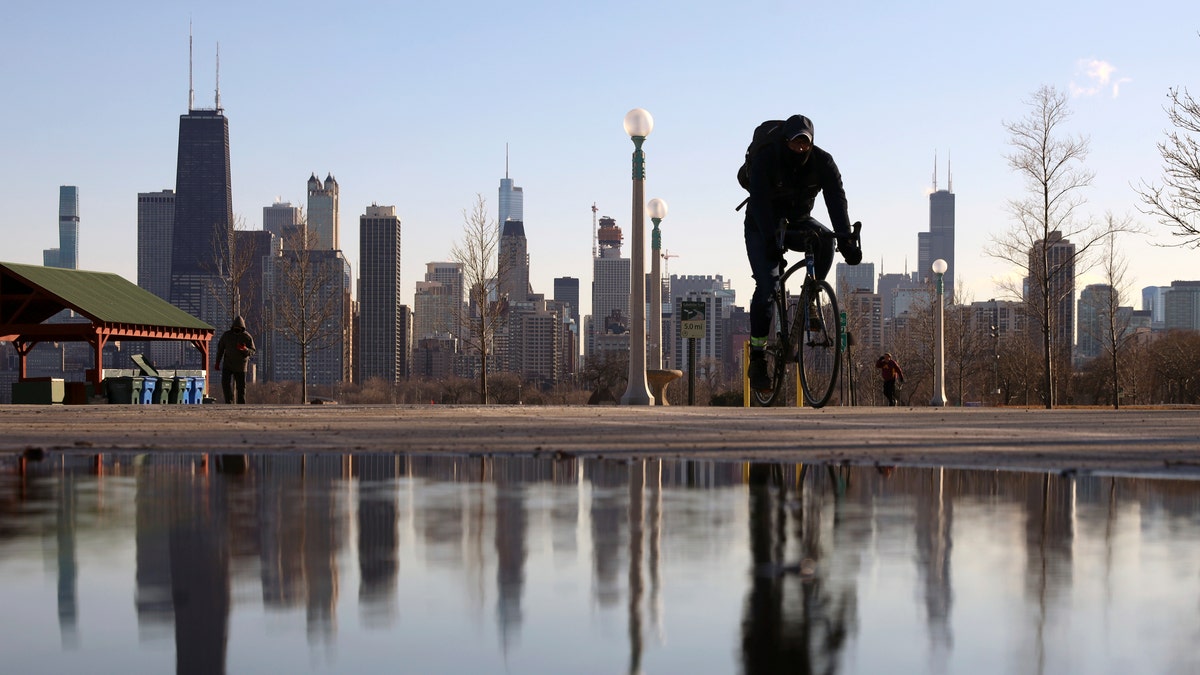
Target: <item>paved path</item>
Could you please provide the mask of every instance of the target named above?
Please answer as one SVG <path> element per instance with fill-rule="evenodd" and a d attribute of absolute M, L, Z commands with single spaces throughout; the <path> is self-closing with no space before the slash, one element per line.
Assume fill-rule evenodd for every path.
<path fill-rule="evenodd" d="M 118 451 L 265 452 L 557 453 L 587 456 L 648 456 L 929 465 L 962 467 L 1145 473 L 1200 476 L 1200 408 L 1106 410 L 876 408 L 776 409 L 657 407 L 371 406 L 130 406 L 98 405 L 94 406 L 0 406 L 0 452 L 21 452 L 31 449 L 93 453 Z"/>

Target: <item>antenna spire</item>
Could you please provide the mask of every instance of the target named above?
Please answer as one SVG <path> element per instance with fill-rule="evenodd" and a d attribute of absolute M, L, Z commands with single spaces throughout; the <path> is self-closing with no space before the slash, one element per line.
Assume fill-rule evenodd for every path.
<path fill-rule="evenodd" d="M 215 108 L 218 112 L 222 110 L 220 102 L 219 83 L 220 71 L 219 42 L 218 40 L 216 47 L 216 78 L 215 101 Z"/>
<path fill-rule="evenodd" d="M 952 185 L 952 175 L 950 165 L 949 150 L 948 153 L 947 163 L 948 179 L 948 186 L 947 190 L 950 192 L 953 192 Z"/>
<path fill-rule="evenodd" d="M 937 152 L 935 148 L 935 153 L 933 171 L 933 191 L 937 193 Z"/>
<path fill-rule="evenodd" d="M 188 108 L 189 112 L 193 109 L 194 101 L 193 74 L 193 47 L 192 24 L 189 20 L 189 91 Z"/>
<path fill-rule="evenodd" d="M 506 172 L 505 178 L 508 179 L 509 177 L 509 145 L 506 141 L 506 149 L 505 170 L 505 174 Z"/>

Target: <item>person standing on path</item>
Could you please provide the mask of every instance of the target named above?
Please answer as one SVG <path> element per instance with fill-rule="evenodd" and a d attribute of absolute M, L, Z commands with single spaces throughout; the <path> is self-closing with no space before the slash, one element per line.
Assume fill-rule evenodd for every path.
<path fill-rule="evenodd" d="M 224 399 L 227 404 L 235 403 L 245 404 L 245 370 L 250 357 L 256 350 L 253 338 L 246 330 L 244 320 L 240 315 L 233 319 L 231 328 L 225 332 L 219 340 L 216 358 L 217 367 L 222 373 L 222 384 Z"/>
<path fill-rule="evenodd" d="M 893 407 L 897 405 L 896 393 L 897 389 L 897 381 L 902 384 L 904 380 L 903 372 L 899 364 L 894 359 L 890 353 L 884 353 L 877 361 L 875 365 L 880 371 L 881 376 L 883 380 L 883 392 L 889 407 Z"/>

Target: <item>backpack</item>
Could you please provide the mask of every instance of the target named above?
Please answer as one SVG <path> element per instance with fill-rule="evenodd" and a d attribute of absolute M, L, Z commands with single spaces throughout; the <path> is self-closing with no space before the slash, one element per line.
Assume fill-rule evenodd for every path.
<path fill-rule="evenodd" d="M 737 173 L 738 182 L 744 189 L 749 190 L 748 170 L 751 156 L 764 146 L 779 141 L 781 138 L 784 120 L 769 120 L 763 122 L 756 127 L 753 133 L 751 142 L 747 149 L 745 159 Z"/>

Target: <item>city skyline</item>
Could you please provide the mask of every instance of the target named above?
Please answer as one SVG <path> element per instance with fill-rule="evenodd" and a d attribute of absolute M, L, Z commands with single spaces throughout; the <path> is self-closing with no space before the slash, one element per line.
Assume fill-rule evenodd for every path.
<path fill-rule="evenodd" d="M 214 44 L 221 42 L 220 98 L 231 120 L 233 211 L 256 230 L 258 212 L 277 198 L 303 205 L 305 197 L 294 176 L 318 166 L 339 178 L 341 208 L 353 217 L 371 203 L 394 204 L 408 231 L 403 266 L 409 270 L 446 257 L 475 194 L 492 194 L 506 145 L 510 172 L 530 195 L 524 210 L 533 288 L 545 291 L 556 277 L 578 274 L 590 251 L 591 204 L 629 229 L 629 142 L 619 123 L 629 108 L 645 107 L 657 123 L 647 142 L 647 197 L 662 197 L 672 208 L 661 229 L 674 274 L 723 274 L 745 298 L 751 287 L 735 205 L 745 196 L 732 178 L 755 124 L 799 111 L 815 119 L 817 144 L 832 152 L 844 174 L 852 218 L 863 221 L 865 258 L 884 274 L 917 268 L 916 234 L 928 227 L 928 166 L 934 151 L 953 155 L 957 214 L 957 281 L 969 300 L 996 296 L 992 278 L 1012 271 L 981 252 L 989 237 L 1011 226 L 1006 201 L 1023 196 L 1019 179 L 1007 166 L 1004 123 L 1024 116 L 1024 100 L 1043 83 L 1071 93 L 1068 132 L 1093 139 L 1087 166 L 1097 173 L 1084 217 L 1131 213 L 1149 227 L 1153 238 L 1127 241 L 1133 289 L 1191 278 L 1194 251 L 1154 247 L 1173 240 L 1163 227 L 1137 214 L 1132 186 L 1162 175 L 1156 145 L 1170 126 L 1162 109 L 1168 89 L 1196 84 L 1190 68 L 1200 50 L 1194 26 L 1158 26 L 1160 16 L 1189 14 L 1183 2 L 1154 2 L 1116 26 L 1092 5 L 1071 2 L 1035 26 L 1021 20 L 1022 9 L 971 8 L 954 13 L 886 6 L 823 9 L 811 18 L 824 28 L 808 38 L 812 48 L 839 55 L 828 68 L 804 74 L 804 88 L 761 88 L 731 98 L 711 96 L 717 90 L 747 91 L 740 80 L 787 82 L 794 74 L 786 45 L 770 45 L 765 53 L 724 56 L 710 46 L 741 38 L 778 9 L 774 5 L 650 7 L 642 20 L 660 30 L 636 65 L 624 57 L 595 58 L 629 27 L 617 8 L 555 8 L 521 2 L 505 11 L 479 2 L 458 8 L 342 8 L 329 26 L 312 26 L 302 5 L 230 13 L 219 1 L 194 16 L 196 91 L 215 90 Z M 50 227 L 58 185 L 77 185 L 87 200 L 79 267 L 136 278 L 136 195 L 172 187 L 176 130 L 172 127 L 186 96 L 188 12 L 134 11 L 119 19 L 100 8 L 82 8 L 65 19 L 41 6 L 20 6 L 0 31 L 0 50 L 13 67 L 0 74 L 0 83 L 18 104 L 5 110 L 11 160 L 22 169 L 0 189 L 9 208 L 0 218 L 0 231 L 12 242 L 3 258 L 36 264 L 48 242 L 18 235 Z M 278 105 L 277 91 L 306 92 L 315 80 L 325 83 L 321 125 Z M 491 36 L 519 28 L 557 37 L 548 41 L 522 41 L 494 59 L 485 50 Z M 895 51 L 896 24 L 908 28 L 907 41 L 945 46 L 936 79 L 929 76 L 932 54 Z M 480 115 L 479 100 L 502 100 L 516 81 L 530 84 L 519 105 L 491 106 Z M 394 40 L 390 26 L 442 25 L 447 31 L 417 31 L 412 40 Z M 322 57 L 299 60 L 284 46 L 322 43 Z M 357 271 L 357 234 L 347 228 L 340 243 Z M 1038 48 L 1016 55 L 1005 37 L 1020 33 Z M 403 279 L 403 301 L 410 305 L 416 278 Z M 35 40 L 51 25 L 63 40 Z M 89 100 L 87 122 L 82 124 L 76 100 Z M 274 30 L 260 30 L 269 15 Z"/>

